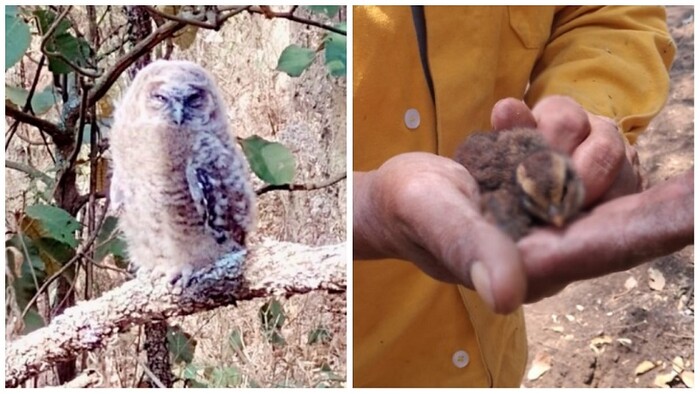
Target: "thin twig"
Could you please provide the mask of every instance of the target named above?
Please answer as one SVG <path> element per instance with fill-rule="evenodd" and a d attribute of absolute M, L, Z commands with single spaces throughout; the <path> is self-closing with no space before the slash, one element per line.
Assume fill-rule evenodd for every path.
<path fill-rule="evenodd" d="M 40 75 L 46 60 L 46 56 L 42 55 L 39 61 L 36 72 L 25 103 L 21 111 L 23 113 L 31 112 L 31 116 L 35 116 L 31 103 L 38 84 Z M 10 126 L 9 136 L 6 142 L 5 151 L 9 146 L 11 140 L 16 133 L 19 123 L 19 119 L 15 116 L 15 120 L 11 127 Z M 42 140 L 53 163 L 56 163 L 55 158 L 46 140 L 46 136 L 40 127 L 39 130 Z"/>
<path fill-rule="evenodd" d="M 266 193 L 277 190 L 292 191 L 307 191 L 316 190 L 324 188 L 329 187 L 345 179 L 348 175 L 344 174 L 341 176 L 317 183 L 305 184 L 294 184 L 272 185 L 268 185 L 256 191 L 256 194 L 259 196 Z"/>
<path fill-rule="evenodd" d="M 53 180 L 50 176 L 28 164 L 11 161 L 6 159 L 5 162 L 5 167 L 9 169 L 13 169 L 17 171 L 22 172 L 34 178 L 38 178 L 47 185 L 53 184 Z"/>
<path fill-rule="evenodd" d="M 271 11 L 266 13 L 258 7 L 252 7 L 248 9 L 248 13 L 265 15 L 266 17 L 287 19 L 288 20 L 299 23 L 317 27 L 326 30 L 345 36 L 347 35 L 347 32 L 339 28 L 321 23 L 310 19 L 299 17 L 293 14 L 293 11 L 285 12 L 275 12 Z"/>
<path fill-rule="evenodd" d="M 82 80 L 80 82 L 81 93 L 82 93 L 79 112 L 79 122 L 77 132 L 77 140 L 76 145 L 72 153 L 68 162 L 69 163 L 68 167 L 72 167 L 74 165 L 78 155 L 81 149 L 83 141 L 83 130 L 85 126 L 87 107 L 88 107 L 87 100 L 88 102 L 89 84 Z"/>
<path fill-rule="evenodd" d="M 150 14 L 155 15 L 168 20 L 196 26 L 207 29 L 219 29 L 221 25 L 209 23 L 199 19 L 186 18 L 179 15 L 173 15 L 165 13 L 152 6 L 143 6 Z M 194 17 L 198 17 L 200 15 L 193 14 Z M 201 17 L 205 16 L 202 12 Z"/>
<path fill-rule="evenodd" d="M 145 39 L 134 46 L 132 50 L 117 60 L 115 64 L 108 70 L 103 75 L 96 83 L 94 87 L 92 88 L 88 97 L 88 104 L 92 105 L 102 98 L 125 70 L 133 64 L 137 59 L 177 31 L 186 26 L 185 24 L 177 22 L 168 22 L 158 28 Z"/>

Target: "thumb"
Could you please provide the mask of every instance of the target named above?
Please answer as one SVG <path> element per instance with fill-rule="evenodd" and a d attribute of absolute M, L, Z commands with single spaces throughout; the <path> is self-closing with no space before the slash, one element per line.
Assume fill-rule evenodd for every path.
<path fill-rule="evenodd" d="M 504 233 L 482 217 L 478 217 L 467 222 L 469 228 L 464 233 L 472 236 L 459 238 L 447 251 L 443 261 L 452 262 L 447 264 L 462 284 L 470 285 L 493 311 L 504 314 L 512 312 L 524 303 L 527 289 L 526 273 L 515 243 Z"/>

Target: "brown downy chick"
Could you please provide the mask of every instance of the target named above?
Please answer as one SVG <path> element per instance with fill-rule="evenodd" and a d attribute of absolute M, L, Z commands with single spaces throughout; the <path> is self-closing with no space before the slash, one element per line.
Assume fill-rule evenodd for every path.
<path fill-rule="evenodd" d="M 465 166 L 478 183 L 482 197 L 481 205 L 485 216 L 516 240 L 527 234 L 533 222 L 539 221 L 560 227 L 580 210 L 584 195 L 583 184 L 574 171 L 567 156 L 551 149 L 536 129 L 516 128 L 509 130 L 476 133 L 471 136 L 457 149 L 455 160 Z"/>

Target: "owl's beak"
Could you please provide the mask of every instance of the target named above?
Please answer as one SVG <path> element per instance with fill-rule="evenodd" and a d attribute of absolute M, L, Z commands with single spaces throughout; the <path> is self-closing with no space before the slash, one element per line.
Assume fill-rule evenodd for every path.
<path fill-rule="evenodd" d="M 174 123 L 178 125 L 178 126 L 181 125 L 184 119 L 184 107 L 182 102 L 175 100 L 174 100 L 171 105 L 172 112 L 172 116 Z"/>

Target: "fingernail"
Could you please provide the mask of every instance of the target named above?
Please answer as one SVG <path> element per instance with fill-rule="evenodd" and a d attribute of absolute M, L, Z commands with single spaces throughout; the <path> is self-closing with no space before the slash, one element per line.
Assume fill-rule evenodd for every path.
<path fill-rule="evenodd" d="M 482 262 L 478 261 L 472 264 L 470 271 L 472 282 L 477 292 L 485 303 L 488 304 L 491 310 L 495 311 L 495 303 L 491 285 L 491 280 L 488 272 L 485 266 Z"/>

